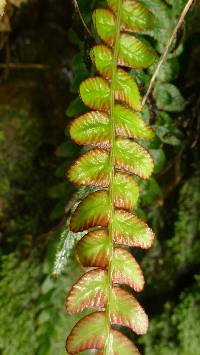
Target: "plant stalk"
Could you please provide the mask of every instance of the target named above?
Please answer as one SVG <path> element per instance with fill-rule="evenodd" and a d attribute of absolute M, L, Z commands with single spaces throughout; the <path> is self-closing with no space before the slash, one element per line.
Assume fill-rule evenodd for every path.
<path fill-rule="evenodd" d="M 110 214 L 109 218 L 110 222 L 109 223 L 109 255 L 108 278 L 108 299 L 106 308 L 107 328 L 107 339 L 105 345 L 104 351 L 104 355 L 109 355 L 110 353 L 111 346 L 110 331 L 111 327 L 110 320 L 110 305 L 112 294 L 112 285 L 113 287 L 112 278 L 112 264 L 114 251 L 113 244 L 113 223 L 115 211 L 114 200 L 114 193 L 113 188 L 115 176 L 115 147 L 116 143 L 115 126 L 114 108 L 115 102 L 115 86 L 117 70 L 118 62 L 119 43 L 120 33 L 121 12 L 122 4 L 122 0 L 118 0 L 118 3 L 116 17 L 116 30 L 115 34 L 113 55 L 112 72 L 110 102 L 110 125 L 111 131 L 110 154 L 110 180 L 108 192 L 109 196 L 109 200 Z"/>
<path fill-rule="evenodd" d="M 181 14 L 176 26 L 175 27 L 170 38 L 169 39 L 162 54 L 155 71 L 151 79 L 149 86 L 145 95 L 142 102 L 142 107 L 144 106 L 151 92 L 156 79 L 159 73 L 160 69 L 164 62 L 166 58 L 170 48 L 177 33 L 184 20 L 184 19 L 192 5 L 194 1 L 195 0 L 188 0 L 188 1 Z"/>

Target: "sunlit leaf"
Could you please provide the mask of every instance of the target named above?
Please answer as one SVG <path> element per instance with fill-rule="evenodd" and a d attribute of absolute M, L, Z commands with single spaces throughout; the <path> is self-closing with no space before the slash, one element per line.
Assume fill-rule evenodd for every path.
<path fill-rule="evenodd" d="M 88 145 L 93 145 L 101 147 L 106 147 L 109 145 L 111 136 L 111 131 L 109 115 L 107 113 L 95 111 L 91 111 L 79 117 L 72 122 L 70 129 L 70 133 L 71 137 L 77 144 Z M 115 121 L 115 129 L 117 137 L 135 138 L 147 140 L 154 138 L 154 132 L 150 127 L 146 125 L 140 116 L 132 111 L 116 103 L 113 114 Z"/>
<path fill-rule="evenodd" d="M 77 254 L 83 266 L 88 267 L 100 267 L 105 268 L 108 266 L 109 258 L 109 236 L 107 230 L 97 230 L 89 233 L 81 239 L 77 245 Z M 113 282 L 130 286 L 133 289 L 138 292 L 142 290 L 144 286 L 144 277 L 141 269 L 139 265 L 129 251 L 123 248 L 115 247 L 112 264 L 112 276 Z"/>
<path fill-rule="evenodd" d="M 108 347 L 109 355 L 123 355 L 121 354 L 130 355 L 140 355 L 139 351 L 138 350 L 130 340 L 120 332 L 116 330 L 112 329 L 110 333 L 109 339 L 109 343 Z M 101 351 L 96 354 L 98 355 L 103 355 L 103 352 Z"/>
<path fill-rule="evenodd" d="M 110 343 L 109 351 L 109 355 L 123 355 L 121 354 L 128 355 L 140 355 L 138 350 L 130 340 L 120 332 L 116 330 L 112 329 L 110 333 L 110 339 L 109 345 Z"/>
<path fill-rule="evenodd" d="M 110 212 L 108 194 L 104 191 L 99 191 L 91 194 L 84 200 L 78 206 L 71 218 L 70 227 L 73 232 L 76 232 L 86 230 L 92 227 L 98 226 L 107 227 L 109 223 L 109 218 Z M 118 244 L 127 244 L 125 245 L 140 247 L 145 249 L 150 247 L 152 244 L 154 239 L 154 235 L 151 229 L 142 221 L 134 215 L 124 210 L 118 210 L 118 208 L 115 212 L 114 218 L 112 222 L 113 228 L 114 241 Z"/>
<path fill-rule="evenodd" d="M 110 166 L 109 153 L 107 150 L 99 149 L 93 149 L 85 154 L 73 163 L 68 173 L 68 178 L 73 182 L 80 185 L 90 185 L 101 186 L 105 187 L 108 186 L 110 173 Z M 153 171 L 153 161 L 150 155 L 143 147 L 136 143 L 128 139 L 122 139 L 118 138 L 116 141 L 115 150 L 115 167 L 120 170 L 137 175 L 142 178 L 146 179 L 150 177 Z"/>
<path fill-rule="evenodd" d="M 152 13 L 144 6 L 140 3 L 132 0 L 126 0 L 122 2 L 121 18 L 122 28 L 126 30 L 133 31 L 143 32 L 149 29 L 153 26 L 154 22 L 154 17 Z M 109 6 L 115 13 L 117 9 L 117 0 L 107 0 Z"/>
<path fill-rule="evenodd" d="M 132 77 L 128 73 L 121 69 L 118 69 L 116 74 L 115 83 L 115 99 L 126 103 L 134 110 L 136 111 L 140 111 L 141 109 L 141 99 L 138 87 L 136 83 Z"/>
<path fill-rule="evenodd" d="M 139 197 L 139 188 L 137 184 L 134 180 L 133 177 L 128 175 L 124 173 L 119 173 L 119 172 L 115 174 L 115 177 L 113 187 L 114 200 L 115 204 L 116 207 L 125 209 L 131 211 L 136 204 Z"/>
<path fill-rule="evenodd" d="M 108 226 L 110 206 L 109 201 L 109 196 L 107 191 L 102 191 L 98 191 L 91 194 L 87 197 L 80 203 L 75 211 L 72 216 L 70 226 L 71 226 L 71 230 L 75 232 L 82 231 L 91 227 L 98 226 Z M 119 186 L 124 186 L 121 183 L 121 175 L 117 175 L 116 184 L 113 185 L 114 192 L 116 201 L 116 207 L 121 207 L 124 209 L 130 210 L 134 201 L 137 196 L 135 196 L 135 191 L 138 195 L 138 188 L 134 181 L 131 177 L 130 183 L 133 187 L 133 190 L 130 192 L 128 188 L 120 190 Z M 126 184 L 126 179 L 122 182 Z M 124 200 L 122 196 L 125 196 Z"/>
<path fill-rule="evenodd" d="M 107 291 L 108 279 L 107 272 L 101 269 L 97 269 L 88 272 L 81 277 L 72 288 L 66 300 L 66 308 L 69 313 L 74 313 L 82 311 L 86 308 L 97 307 L 103 307 L 107 301 Z"/>
<path fill-rule="evenodd" d="M 95 77 L 84 80 L 81 84 L 80 87 L 80 95 L 85 105 L 92 109 L 108 111 L 110 104 L 110 90 L 109 83 L 105 80 L 100 77 Z M 136 84 L 134 80 L 126 72 L 122 70 L 118 70 L 116 77 L 115 90 L 115 99 L 127 103 L 131 107 L 137 111 L 139 111 L 141 106 L 141 102 L 139 92 Z M 127 79 L 127 87 L 125 84 Z"/>
<path fill-rule="evenodd" d="M 112 291 L 112 296 L 110 304 L 111 323 L 118 325 L 126 326 L 132 329 L 135 333 L 140 334 L 146 334 L 148 327 L 148 318 L 146 314 L 143 309 L 134 297 L 126 291 L 118 287 L 114 287 Z"/>
<path fill-rule="evenodd" d="M 88 152 L 74 162 L 68 172 L 68 178 L 73 182 L 80 185 L 88 185 L 103 186 L 108 186 L 109 180 L 109 168 L 110 170 L 108 151 L 100 149 L 95 149 Z"/>
<path fill-rule="evenodd" d="M 152 230 L 142 221 L 139 218 L 132 214 L 122 210 L 117 210 L 114 217 L 113 226 L 114 239 L 115 243 L 120 244 L 128 245 L 134 247 L 139 247 L 145 249 L 149 248 L 153 244 L 154 238 L 154 234 Z"/>
<path fill-rule="evenodd" d="M 96 9 L 93 14 L 93 21 L 96 28 L 96 30 L 99 36 L 108 46 L 112 47 L 114 43 L 114 39 L 116 30 L 115 17 L 113 13 L 108 9 Z"/>
<path fill-rule="evenodd" d="M 78 322 L 72 330 L 67 340 L 66 345 L 66 350 L 71 354 L 78 354 L 78 353 L 88 349 L 101 349 L 103 348 L 106 336 L 106 318 L 104 312 L 95 312 L 85 317 Z"/>
<path fill-rule="evenodd" d="M 121 105 L 117 104 L 114 108 L 114 113 L 116 129 L 116 134 L 119 136 L 123 137 L 136 138 L 140 139 L 149 140 L 153 138 L 155 134 L 154 133 L 152 129 L 146 124 L 144 122 L 139 114 L 137 114 Z"/>
<path fill-rule="evenodd" d="M 104 268 L 108 265 L 109 255 L 109 244 L 108 231 L 106 230 L 98 230 L 91 232 L 86 235 L 81 239 L 77 245 L 76 249 L 77 251 L 77 255 L 82 265 L 86 267 L 93 267 L 91 266 Z"/>
<path fill-rule="evenodd" d="M 138 175 L 140 177 L 145 179 L 150 177 L 153 171 L 153 161 L 150 155 L 149 154 L 143 147 L 136 143 L 130 140 L 126 139 L 118 138 L 116 142 L 116 149 L 115 153 L 116 157 L 116 168 Z"/>
<path fill-rule="evenodd" d="M 130 74 L 125 71 L 121 69 L 117 69 L 115 77 L 115 99 L 127 103 L 133 110 L 137 111 L 141 111 L 141 99 L 138 87 L 135 81 Z M 94 47 L 91 52 L 91 57 L 99 73 L 109 80 L 111 80 L 112 76 L 112 67 L 113 59 L 111 50 L 104 46 L 100 45 Z"/>
<path fill-rule="evenodd" d="M 88 145 L 94 145 L 104 147 L 108 146 L 110 141 L 111 133 L 108 114 L 101 112 L 95 111 L 91 111 L 82 116 L 79 117 L 72 122 L 70 129 L 70 133 L 71 137 L 77 144 Z"/>
<path fill-rule="evenodd" d="M 145 43 L 133 36 L 125 33 L 123 33 L 120 38 L 119 47 L 119 63 L 122 65 L 128 66 L 139 69 L 146 68 L 153 64 L 155 61 L 157 57 L 155 52 L 150 45 L 145 42 Z"/>
<path fill-rule="evenodd" d="M 127 285 L 134 289 L 134 290 L 138 292 L 142 290 L 144 286 L 144 277 L 141 269 L 139 265 L 136 261 L 134 257 L 126 249 L 120 248 L 115 248 L 114 253 L 112 264 L 112 278 L 114 282 L 121 284 Z"/>
<path fill-rule="evenodd" d="M 99 191 L 91 194 L 82 201 L 78 206 L 71 218 L 70 227 L 72 231 L 76 232 L 86 230 L 91 227 L 98 226 L 107 226 L 109 221 L 109 205 L 107 193 L 104 191 Z"/>
<path fill-rule="evenodd" d="M 108 279 L 107 272 L 101 269 L 97 269 L 88 272 L 73 286 L 66 301 L 66 308 L 69 313 L 73 313 L 81 311 L 87 308 L 97 307 L 103 308 L 106 306 L 108 299 Z M 110 320 L 112 324 L 125 326 L 129 327 L 138 334 L 143 334 L 146 332 L 148 325 L 148 319 L 143 309 L 133 296 L 126 291 L 118 287 L 113 287 L 109 301 L 110 313 Z"/>
<path fill-rule="evenodd" d="M 155 52 L 151 46 L 145 42 L 145 43 L 134 36 L 127 33 L 122 33 L 119 40 L 119 61 L 121 65 L 129 66 L 140 69 L 149 67 L 156 60 L 157 56 Z M 115 33 L 116 29 L 115 19 L 113 14 L 111 11 L 104 9 L 97 9 L 95 12 L 93 17 L 97 32 L 100 37 L 109 47 L 113 47 Z"/>
<path fill-rule="evenodd" d="M 92 109 L 107 110 L 109 109 L 110 105 L 110 88 L 108 82 L 100 77 L 95 77 L 87 79 L 81 83 L 80 88 L 80 95 L 85 105 Z"/>
<path fill-rule="evenodd" d="M 95 312 L 85 317 L 78 322 L 72 330 L 70 334 L 66 343 L 66 348 L 69 354 L 74 355 L 85 350 L 90 349 L 96 349 L 103 350 L 106 339 L 106 330 L 107 330 L 105 312 Z M 108 340 L 108 347 L 109 355 L 140 355 L 137 349 L 131 341 L 119 331 L 112 329 L 111 328 Z M 98 355 L 102 354 L 101 350 Z"/>
<path fill-rule="evenodd" d="M 92 61 L 95 65 L 98 72 L 106 78 L 111 80 L 112 74 L 113 54 L 111 49 L 104 45 L 96 45 L 91 49 L 90 54 L 90 56 Z"/>

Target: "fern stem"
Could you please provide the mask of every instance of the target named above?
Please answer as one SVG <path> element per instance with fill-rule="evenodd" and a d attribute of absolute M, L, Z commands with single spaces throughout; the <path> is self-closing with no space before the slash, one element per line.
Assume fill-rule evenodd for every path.
<path fill-rule="evenodd" d="M 166 59 L 167 55 L 172 44 L 174 39 L 175 39 L 176 35 L 186 16 L 191 7 L 194 2 L 194 0 L 188 0 L 188 1 L 185 6 L 173 31 L 172 34 L 167 42 L 163 52 L 161 56 L 155 71 L 153 75 L 149 84 L 149 86 L 145 95 L 142 102 L 142 107 L 145 105 L 148 98 L 152 90 L 156 79 L 160 71 L 161 67 Z"/>
<path fill-rule="evenodd" d="M 73 1 L 75 8 L 77 11 L 79 15 L 83 25 L 86 30 L 91 37 L 93 37 L 92 34 L 89 29 L 86 23 L 87 22 L 85 22 L 80 9 L 78 4 L 77 0 L 73 0 Z"/>
<path fill-rule="evenodd" d="M 115 89 L 116 75 L 118 63 L 119 42 L 120 34 L 120 24 L 121 16 L 122 0 L 118 0 L 117 12 L 116 17 L 116 31 L 115 35 L 113 55 L 112 74 L 111 84 L 110 107 L 110 121 L 111 135 L 110 158 L 110 181 L 108 193 L 109 193 L 110 218 L 109 227 L 109 255 L 108 278 L 108 300 L 106 309 L 107 325 L 107 339 L 104 350 L 104 355 L 110 355 L 110 326 L 111 328 L 110 321 L 110 307 L 112 288 L 112 271 L 113 251 L 114 253 L 113 244 L 113 227 L 112 223 L 114 218 L 115 209 L 114 202 L 114 194 L 113 187 L 115 176 L 115 143 L 116 145 L 115 126 L 114 109 L 115 101 Z"/>

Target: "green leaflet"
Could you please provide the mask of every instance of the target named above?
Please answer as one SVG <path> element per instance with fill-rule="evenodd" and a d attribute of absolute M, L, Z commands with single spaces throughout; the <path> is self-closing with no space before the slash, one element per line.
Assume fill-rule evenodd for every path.
<path fill-rule="evenodd" d="M 106 191 L 99 191 L 91 194 L 85 199 L 81 202 L 72 216 L 70 224 L 70 227 L 73 232 L 79 232 L 96 226 L 107 227 L 109 224 L 110 218 L 109 197 Z M 154 235 L 151 229 L 143 222 L 133 214 L 124 210 L 116 209 L 112 222 L 113 232 L 113 240 L 118 244 L 125 244 L 131 246 L 135 246 L 140 247 L 145 249 L 150 247 L 152 244 L 154 239 Z"/>
<path fill-rule="evenodd" d="M 116 142 L 116 168 L 124 170 L 131 173 L 135 174 L 144 179 L 149 178 L 151 175 L 153 171 L 153 161 L 151 157 L 143 147 L 132 141 L 127 139 L 127 140 L 119 138 Z M 134 160 L 133 158 L 134 155 Z"/>
<path fill-rule="evenodd" d="M 119 355 L 123 354 L 130 355 L 139 355 L 139 351 L 138 350 L 128 338 L 123 335 L 119 331 L 115 330 L 111 330 L 110 339 L 109 355 Z"/>
<path fill-rule="evenodd" d="M 137 184 L 134 180 L 133 177 L 123 173 L 116 173 L 115 176 L 115 180 L 113 186 L 113 190 L 115 205 L 118 208 L 122 208 L 130 210 L 132 210 L 135 206 L 139 197 L 139 188 Z"/>
<path fill-rule="evenodd" d="M 154 136 L 155 135 L 152 129 L 147 125 L 144 122 L 139 114 L 137 114 L 121 105 L 116 105 L 114 108 L 114 115 L 116 122 L 116 135 L 119 136 L 133 138 L 144 140 L 151 140 Z"/>
<path fill-rule="evenodd" d="M 147 330 L 148 326 L 148 318 L 146 314 L 142 308 L 133 296 L 126 291 L 115 286 L 112 290 L 110 305 L 111 321 L 112 324 L 126 326 L 132 329 L 135 333 L 140 334 L 145 334 Z"/>
<path fill-rule="evenodd" d="M 99 191 L 89 195 L 88 197 L 81 202 L 75 211 L 71 218 L 70 225 L 71 230 L 75 232 L 86 230 L 92 227 L 99 226 L 107 226 L 109 221 L 109 205 L 108 196 L 105 191 Z"/>
<path fill-rule="evenodd" d="M 82 276 L 80 280 L 74 285 L 69 294 L 66 301 L 66 308 L 69 313 L 74 313 L 82 311 L 86 308 L 97 307 L 104 307 L 107 300 L 107 285 L 108 281 L 107 272 L 103 270 L 97 269 L 99 270 L 94 270 L 89 272 Z"/>
<path fill-rule="evenodd" d="M 112 70 L 113 58 L 113 54 L 111 49 L 104 45 L 97 45 L 93 47 L 90 52 L 90 56 L 93 63 L 95 64 L 96 68 L 101 75 L 108 79 L 111 79 L 112 77 Z"/>
<path fill-rule="evenodd" d="M 85 231 L 87 234 L 77 243 L 76 250 L 77 257 L 84 267 L 94 268 L 83 275 L 72 288 L 66 300 L 66 308 L 69 313 L 75 313 L 90 308 L 102 309 L 102 312 L 94 312 L 80 320 L 72 330 L 67 340 L 66 349 L 69 354 L 77 354 L 88 349 L 99 349 L 98 355 L 123 355 L 139 354 L 137 348 L 123 334 L 112 328 L 113 325 L 130 327 L 136 334 L 144 334 L 148 327 L 148 316 L 133 296 L 119 286 L 125 285 L 138 292 L 144 288 L 144 278 L 141 268 L 127 247 L 149 248 L 154 240 L 154 233 L 148 226 L 133 213 L 139 197 L 139 188 L 134 178 L 148 179 L 152 174 L 154 165 L 152 157 L 140 142 L 144 140 L 151 140 L 154 136 L 154 132 L 143 120 L 140 113 L 141 109 L 141 96 L 135 80 L 122 66 L 143 69 L 148 67 L 156 60 L 157 55 L 150 45 L 131 32 L 145 32 L 152 28 L 154 21 L 154 16 L 145 6 L 135 0 L 108 0 L 108 9 L 97 9 L 92 16 L 98 35 L 104 43 L 96 45 L 90 50 L 90 56 L 99 76 L 88 78 L 80 84 L 80 96 L 84 104 L 91 110 L 73 121 L 70 127 L 71 138 L 78 144 L 90 146 L 89 150 L 74 162 L 68 171 L 67 175 L 71 182 L 80 186 L 96 186 L 100 190 L 91 193 L 82 200 L 76 208 L 71 217 L 70 226 L 72 232 L 77 233 Z"/>
<path fill-rule="evenodd" d="M 89 233 L 82 238 L 77 245 L 77 255 L 79 259 L 83 266 L 87 267 L 91 267 L 93 266 L 102 268 L 106 268 L 109 263 L 109 240 L 108 231 L 100 229 Z M 123 248 L 115 247 L 114 252 L 112 266 L 112 279 L 114 283 L 123 284 L 129 286 L 138 292 L 142 290 L 144 286 L 144 279 L 142 271 L 139 265 L 129 251 Z"/>
<path fill-rule="evenodd" d="M 113 282 L 120 284 L 124 284 L 133 288 L 135 292 L 136 291 L 138 292 L 142 290 L 144 286 L 144 279 L 142 271 L 139 265 L 131 254 L 130 252 L 123 248 L 115 248 L 114 251 L 114 256 L 112 264 L 112 268 Z"/>
<path fill-rule="evenodd" d="M 81 278 L 72 288 L 67 298 L 66 304 L 66 308 L 69 313 L 73 313 L 81 311 L 87 308 L 104 308 L 108 300 L 108 291 L 107 287 L 108 281 L 108 275 L 106 271 L 99 269 L 90 271 L 83 276 Z M 133 297 L 133 296 L 126 291 L 118 287 L 112 287 L 111 294 L 109 301 L 110 307 L 110 322 L 114 325 L 123 325 L 129 327 L 138 334 L 143 334 L 146 332 L 148 325 L 148 319 L 144 311 L 137 301 Z"/>
<path fill-rule="evenodd" d="M 68 174 L 69 178 L 72 182 L 77 183 L 81 185 L 86 185 L 107 186 L 109 179 L 110 170 L 109 157 L 109 151 L 101 149 L 93 149 L 84 155 L 76 161 L 71 167 Z M 116 140 L 115 155 L 116 159 L 115 164 L 116 169 L 120 170 L 137 175 L 142 178 L 146 179 L 150 177 L 153 171 L 153 161 L 151 157 L 145 149 L 138 144 L 132 141 L 127 139 L 122 139 L 120 138 Z"/>
<path fill-rule="evenodd" d="M 100 77 L 96 77 L 94 78 L 90 78 L 83 81 L 80 87 L 80 95 L 85 105 L 92 109 L 104 110 L 108 110 L 110 105 L 110 88 L 108 82 Z"/>
<path fill-rule="evenodd" d="M 118 61 L 121 65 L 134 67 L 140 69 L 149 67 L 153 63 L 157 57 L 156 53 L 150 46 L 133 36 L 126 33 L 121 33 L 119 41 L 119 50 Z M 95 11 L 93 18 L 94 22 L 97 32 L 100 37 L 109 47 L 113 47 L 113 43 L 115 35 L 115 21 L 114 14 L 109 10 L 99 9 Z"/>
<path fill-rule="evenodd" d="M 109 144 L 110 134 L 109 118 L 107 114 L 102 112 L 95 111 L 91 111 L 73 121 L 70 128 L 70 134 L 74 141 L 79 144 L 86 145 L 94 145 L 98 146 L 105 147 Z"/>
<path fill-rule="evenodd" d="M 119 68 L 116 73 L 115 82 L 115 99 L 119 101 L 123 101 L 127 103 L 133 110 L 137 111 L 141 111 L 141 99 L 139 91 L 134 79 L 125 71 Z M 100 45 L 94 47 L 91 51 L 90 55 L 95 65 L 98 72 L 104 77 L 110 80 L 112 77 L 112 68 L 113 56 L 111 50 L 105 46 Z"/>
<path fill-rule="evenodd" d="M 77 144 L 88 145 L 93 145 L 101 147 L 105 147 L 109 145 L 111 132 L 108 113 L 101 112 L 97 111 L 91 111 L 74 120 L 71 125 L 70 130 L 70 134 L 72 138 Z M 114 114 L 116 124 L 115 127 L 116 136 L 120 137 L 129 138 L 134 138 L 144 140 L 151 140 L 154 136 L 154 132 L 150 127 L 146 125 L 140 116 L 132 111 L 121 105 L 115 105 L 113 114 Z"/>
<path fill-rule="evenodd" d="M 106 333 L 106 318 L 103 312 L 96 312 L 80 320 L 72 330 L 67 340 L 66 345 L 66 349 L 68 353 L 72 354 L 76 354 L 90 348 L 95 349 L 101 349 L 105 341 Z"/>
<path fill-rule="evenodd" d="M 121 27 L 125 30 L 133 31 L 144 32 L 148 30 L 153 26 L 154 22 L 154 17 L 152 13 L 144 6 L 142 4 L 135 1 L 127 0 L 126 0 L 122 3 L 121 20 Z M 115 12 L 117 11 L 117 1 L 115 0 L 108 0 L 108 4 L 111 9 Z"/>
<path fill-rule="evenodd" d="M 115 243 L 120 244 L 128 245 L 132 247 L 138 247 L 146 249 L 152 246 L 154 239 L 154 234 L 151 229 L 147 225 L 134 215 L 130 213 L 123 210 L 117 210 L 114 216 L 113 221 L 113 234 L 114 234 L 113 238 Z"/>
<path fill-rule="evenodd" d="M 121 35 L 119 47 L 119 61 L 120 65 L 127 66 L 128 66 L 139 69 L 146 68 L 153 64 L 157 58 L 157 57 L 153 49 L 148 45 L 135 37 L 132 36 L 128 34 L 125 33 Z"/>
<path fill-rule="evenodd" d="M 109 260 L 109 244 L 108 231 L 106 230 L 98 229 L 98 230 L 90 232 L 81 239 L 77 245 L 76 250 L 78 258 L 83 266 L 88 267 L 93 267 L 91 266 L 105 268 L 108 266 Z"/>
<path fill-rule="evenodd" d="M 80 95 L 85 105 L 93 109 L 103 110 L 107 111 L 109 109 L 110 99 L 110 87 L 106 81 L 99 77 L 87 79 L 80 85 Z M 115 99 L 119 101 L 124 101 L 133 109 L 137 111 L 141 110 L 141 102 L 139 93 L 135 81 L 131 77 L 131 76 L 124 71 L 119 69 L 115 80 L 116 84 Z"/>
<path fill-rule="evenodd" d="M 109 176 L 110 168 L 108 154 L 106 150 L 99 149 L 95 149 L 90 151 L 85 154 L 73 164 L 69 170 L 68 174 L 68 178 L 73 182 L 77 184 L 86 185 L 107 186 L 109 182 Z"/>
<path fill-rule="evenodd" d="M 93 16 L 93 21 L 97 32 L 99 36 L 109 47 L 113 47 L 116 34 L 116 30 L 115 17 L 113 13 L 108 9 L 98 9 L 94 11 Z"/>
<path fill-rule="evenodd" d="M 106 341 L 106 318 L 104 312 L 96 312 L 80 320 L 73 329 L 70 335 L 67 340 L 66 347 L 67 351 L 71 354 L 76 354 L 82 351 L 89 349 L 101 349 Z M 109 355 L 119 355 L 123 354 L 130 355 L 139 355 L 137 348 L 133 345 L 131 341 L 119 332 L 117 330 L 111 329 L 109 333 Z"/>

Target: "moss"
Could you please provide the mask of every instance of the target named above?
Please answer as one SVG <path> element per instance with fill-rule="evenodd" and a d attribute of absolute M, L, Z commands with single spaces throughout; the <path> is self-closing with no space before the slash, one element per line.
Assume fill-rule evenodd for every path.
<path fill-rule="evenodd" d="M 199 282 L 196 282 L 196 285 L 191 288 L 189 288 L 181 294 L 177 306 L 172 303 L 166 303 L 162 314 L 153 319 L 150 324 L 150 331 L 141 341 L 144 346 L 144 355 L 169 355 L 167 354 L 176 355 L 189 355 L 200 354 L 199 343 L 200 315 L 199 312 L 200 292 Z"/>
<path fill-rule="evenodd" d="M 0 183 L 1 218 L 4 218 L 13 205 L 17 193 L 22 193 L 22 187 L 25 179 L 24 172 L 31 169 L 32 161 L 40 143 L 38 132 L 37 122 L 34 117 L 30 117 L 29 112 L 22 110 L 13 109 L 12 106 L 0 106 L 0 165 L 1 176 Z"/>
<path fill-rule="evenodd" d="M 0 318 L 1 327 L 0 328 L 0 347 L 2 355 L 14 355 L 17 353 L 21 355 L 32 354 L 36 351 L 38 342 L 37 343 L 36 332 L 35 319 L 37 311 L 36 307 L 34 306 L 38 297 L 39 291 L 39 266 L 32 260 L 19 262 L 19 255 L 11 254 L 8 256 L 4 256 L 2 259 L 1 273 L 0 290 L 1 307 Z"/>
<path fill-rule="evenodd" d="M 195 172 L 193 177 L 187 180 L 181 189 L 179 199 L 179 208 L 175 225 L 175 231 L 174 235 L 172 239 L 168 241 L 166 246 L 169 250 L 169 253 L 174 261 L 175 265 L 179 270 L 191 265 L 199 263 L 200 247 L 199 239 L 200 231 L 200 191 L 199 187 L 200 185 L 200 171 L 198 167 Z"/>

